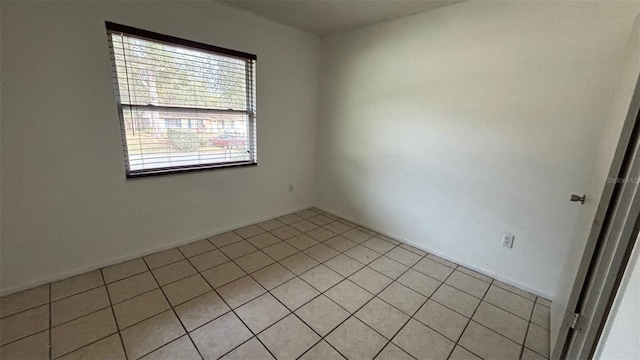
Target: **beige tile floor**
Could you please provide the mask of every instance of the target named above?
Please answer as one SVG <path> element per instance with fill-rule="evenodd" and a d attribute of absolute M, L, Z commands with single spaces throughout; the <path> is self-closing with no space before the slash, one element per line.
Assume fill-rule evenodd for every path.
<path fill-rule="evenodd" d="M 549 301 L 315 209 L 308 209 L 200 241 L 0 298 L 0 359 L 294 359 L 546 359 L 549 355 Z"/>

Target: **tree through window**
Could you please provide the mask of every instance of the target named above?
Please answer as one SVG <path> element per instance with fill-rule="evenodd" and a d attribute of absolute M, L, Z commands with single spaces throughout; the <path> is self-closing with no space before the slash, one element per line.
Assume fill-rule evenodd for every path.
<path fill-rule="evenodd" d="M 114 86 L 122 130 L 127 178 L 141 176 L 242 165 L 257 164 L 255 96 L 255 55 L 208 45 L 107 22 L 107 30 L 112 57 Z"/>

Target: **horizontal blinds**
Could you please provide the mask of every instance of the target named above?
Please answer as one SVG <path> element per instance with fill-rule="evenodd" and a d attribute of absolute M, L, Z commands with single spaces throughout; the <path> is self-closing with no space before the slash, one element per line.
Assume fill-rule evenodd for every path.
<path fill-rule="evenodd" d="M 226 165 L 238 163 L 256 162 L 256 151 L 254 70 L 255 60 L 208 51 L 146 38 L 117 31 L 109 30 L 109 36 L 113 67 L 114 87 L 120 113 L 126 166 L 129 175 L 143 174 L 149 172 L 157 173 L 163 169 L 168 171 L 212 165 Z"/>

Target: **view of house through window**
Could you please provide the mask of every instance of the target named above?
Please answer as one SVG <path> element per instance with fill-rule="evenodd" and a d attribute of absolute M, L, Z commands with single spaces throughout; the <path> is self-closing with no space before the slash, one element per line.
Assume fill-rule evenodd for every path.
<path fill-rule="evenodd" d="M 255 84 L 255 56 L 149 32 L 111 23 L 107 23 L 114 70 L 115 93 L 121 120 L 126 169 L 129 177 L 144 175 L 256 163 Z"/>

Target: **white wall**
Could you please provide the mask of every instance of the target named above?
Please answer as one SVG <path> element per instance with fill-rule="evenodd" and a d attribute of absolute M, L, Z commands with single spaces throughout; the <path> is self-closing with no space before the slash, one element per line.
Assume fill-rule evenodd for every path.
<path fill-rule="evenodd" d="M 2 91 L 1 126 L 2 195 L 1 206 L 1 292 L 6 293 L 166 247 L 312 204 L 319 41 L 316 37 L 244 12 L 211 2 L 3 2 L 1 16 Z M 258 166 L 125 181 L 120 131 L 113 90 L 104 20 L 257 54 Z M 288 183 L 296 185 L 293 193 L 288 192 Z"/>
<path fill-rule="evenodd" d="M 639 2 L 466 2 L 322 39 L 322 47 L 315 205 L 407 240 L 423 248 L 550 298 L 554 293 L 565 258 L 579 206 L 567 200 L 572 193 L 581 194 L 585 190 L 616 75 L 633 20 L 640 9 Z M 501 235 L 507 231 L 516 235 L 514 249 L 500 247 Z"/>
<path fill-rule="evenodd" d="M 640 262 L 638 259 L 640 255 L 638 243 L 636 244 L 621 283 L 612 308 L 608 318 L 596 352 L 595 358 L 605 360 L 631 360 L 640 358 Z"/>
<path fill-rule="evenodd" d="M 580 209 L 563 266 L 553 299 L 551 310 L 551 348 L 553 352 L 557 340 L 562 341 L 557 350 L 561 351 L 564 343 L 564 339 L 557 339 L 564 315 L 569 310 L 570 314 L 575 309 L 568 309 L 571 294 L 576 277 L 599 204 L 612 164 L 621 133 L 628 114 L 635 120 L 635 115 L 629 107 L 637 84 L 640 71 L 640 15 L 636 17 L 626 43 L 622 64 L 617 72 L 613 96 L 607 112 L 604 118 L 605 124 L 601 132 L 596 153 L 593 157 L 593 166 L 588 175 L 589 182 L 585 189 L 585 193 L 589 194 L 589 199 Z"/>

